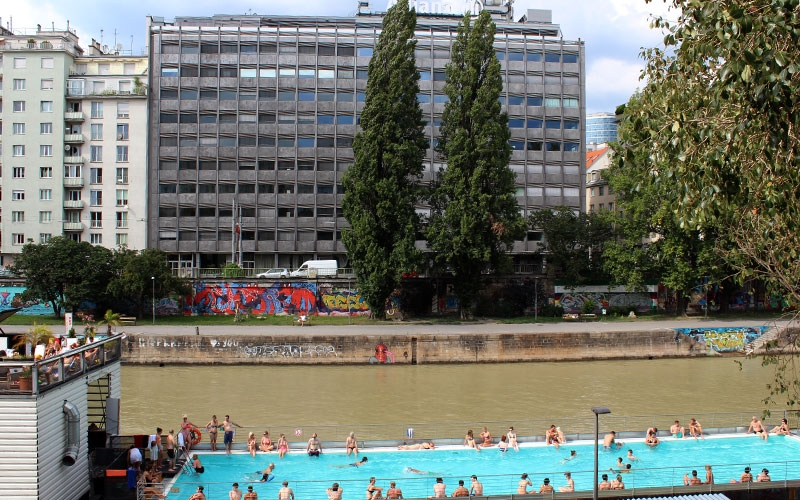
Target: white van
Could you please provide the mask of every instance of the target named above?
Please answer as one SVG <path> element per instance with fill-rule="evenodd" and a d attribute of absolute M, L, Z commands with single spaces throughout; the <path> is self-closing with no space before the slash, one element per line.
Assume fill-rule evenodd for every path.
<path fill-rule="evenodd" d="M 313 278 L 318 277 L 334 277 L 337 275 L 338 263 L 336 260 L 310 260 L 305 262 L 296 270 L 291 272 L 289 276 L 296 277 L 309 277 Z"/>

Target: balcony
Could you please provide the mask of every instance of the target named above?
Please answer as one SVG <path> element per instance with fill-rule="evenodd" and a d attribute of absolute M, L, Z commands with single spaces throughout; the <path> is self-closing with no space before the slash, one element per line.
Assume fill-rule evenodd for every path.
<path fill-rule="evenodd" d="M 63 228 L 64 232 L 80 232 L 84 230 L 84 224 L 80 222 L 66 222 L 63 224 Z"/>
<path fill-rule="evenodd" d="M 82 209 L 84 206 L 84 201 L 82 200 L 64 200 L 64 208 L 67 209 Z"/>
<path fill-rule="evenodd" d="M 81 134 L 65 134 L 64 138 L 64 142 L 67 144 L 76 144 L 74 143 L 82 144 L 85 140 L 83 135 Z"/>
<path fill-rule="evenodd" d="M 64 159 L 64 163 L 69 164 L 82 164 L 86 161 L 85 160 L 82 156 L 65 156 Z"/>
<path fill-rule="evenodd" d="M 64 187 L 83 187 L 84 185 L 84 179 L 81 177 L 65 177 L 63 183 Z"/>
<path fill-rule="evenodd" d="M 65 112 L 64 115 L 64 120 L 68 122 L 83 122 L 85 118 L 84 113 L 82 112 Z"/>

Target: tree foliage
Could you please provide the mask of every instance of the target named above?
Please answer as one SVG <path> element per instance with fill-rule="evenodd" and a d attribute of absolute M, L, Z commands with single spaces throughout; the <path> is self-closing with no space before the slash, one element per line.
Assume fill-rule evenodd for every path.
<path fill-rule="evenodd" d="M 437 268 L 452 271 L 454 288 L 462 318 L 467 315 L 481 282 L 481 273 L 501 269 L 507 265 L 506 249 L 524 234 L 525 224 L 514 195 L 515 176 L 508 166 L 511 155 L 507 115 L 502 110 L 498 99 L 503 87 L 500 66 L 493 47 L 495 27 L 488 12 L 482 10 L 473 23 L 468 13 L 459 24 L 458 32 L 451 49 L 451 61 L 447 64 L 444 91 L 449 99 L 444 108 L 437 152 L 446 162 L 446 169 L 439 172 L 437 182 L 432 191 L 431 205 L 432 210 L 426 234 Z"/>
<path fill-rule="evenodd" d="M 185 279 L 174 276 L 167 264 L 166 254 L 162 251 L 157 249 L 146 249 L 139 251 L 124 248 L 116 250 L 114 257 L 114 275 L 108 284 L 108 292 L 111 297 L 120 300 L 126 300 L 132 303 L 139 317 L 143 316 L 146 304 L 152 299 L 153 291 L 156 299 L 167 296 L 171 293 L 182 295 L 190 294 L 190 287 Z"/>
<path fill-rule="evenodd" d="M 341 234 L 355 273 L 359 290 L 376 317 L 385 317 L 385 302 L 400 281 L 403 272 L 414 270 L 420 261 L 421 253 L 414 245 L 420 222 L 415 209 L 419 194 L 416 185 L 421 175 L 427 141 L 423 133 L 424 123 L 417 99 L 419 74 L 416 68 L 414 31 L 416 24 L 416 13 L 408 7 L 408 0 L 401 0 L 389 9 L 383 20 L 383 28 L 369 65 L 365 103 L 360 120 L 361 131 L 356 135 L 353 146 L 355 161 L 344 176 L 345 196 L 342 203 L 344 215 L 351 227 Z"/>

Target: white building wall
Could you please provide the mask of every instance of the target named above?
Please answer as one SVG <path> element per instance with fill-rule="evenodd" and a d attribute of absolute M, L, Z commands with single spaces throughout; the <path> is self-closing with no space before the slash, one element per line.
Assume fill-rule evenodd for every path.
<path fill-rule="evenodd" d="M 37 400 L 31 396 L 6 396 L 0 399 L 0 453 L 0 498 L 23 500 L 38 500 L 37 473 L 38 445 L 37 434 Z"/>

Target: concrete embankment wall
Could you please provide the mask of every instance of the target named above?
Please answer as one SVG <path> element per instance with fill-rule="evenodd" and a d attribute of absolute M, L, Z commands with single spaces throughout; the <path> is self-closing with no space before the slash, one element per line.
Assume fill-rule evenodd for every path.
<path fill-rule="evenodd" d="M 572 333 L 515 333 L 423 335 L 395 335 L 388 338 L 377 335 L 330 334 L 320 335 L 210 335 L 184 336 L 129 334 L 124 345 L 124 362 L 138 364 L 349 364 L 388 363 L 422 364 L 435 363 L 477 363 L 650 358 L 705 356 L 710 352 L 695 341 L 670 329 L 651 331 L 590 332 Z"/>

